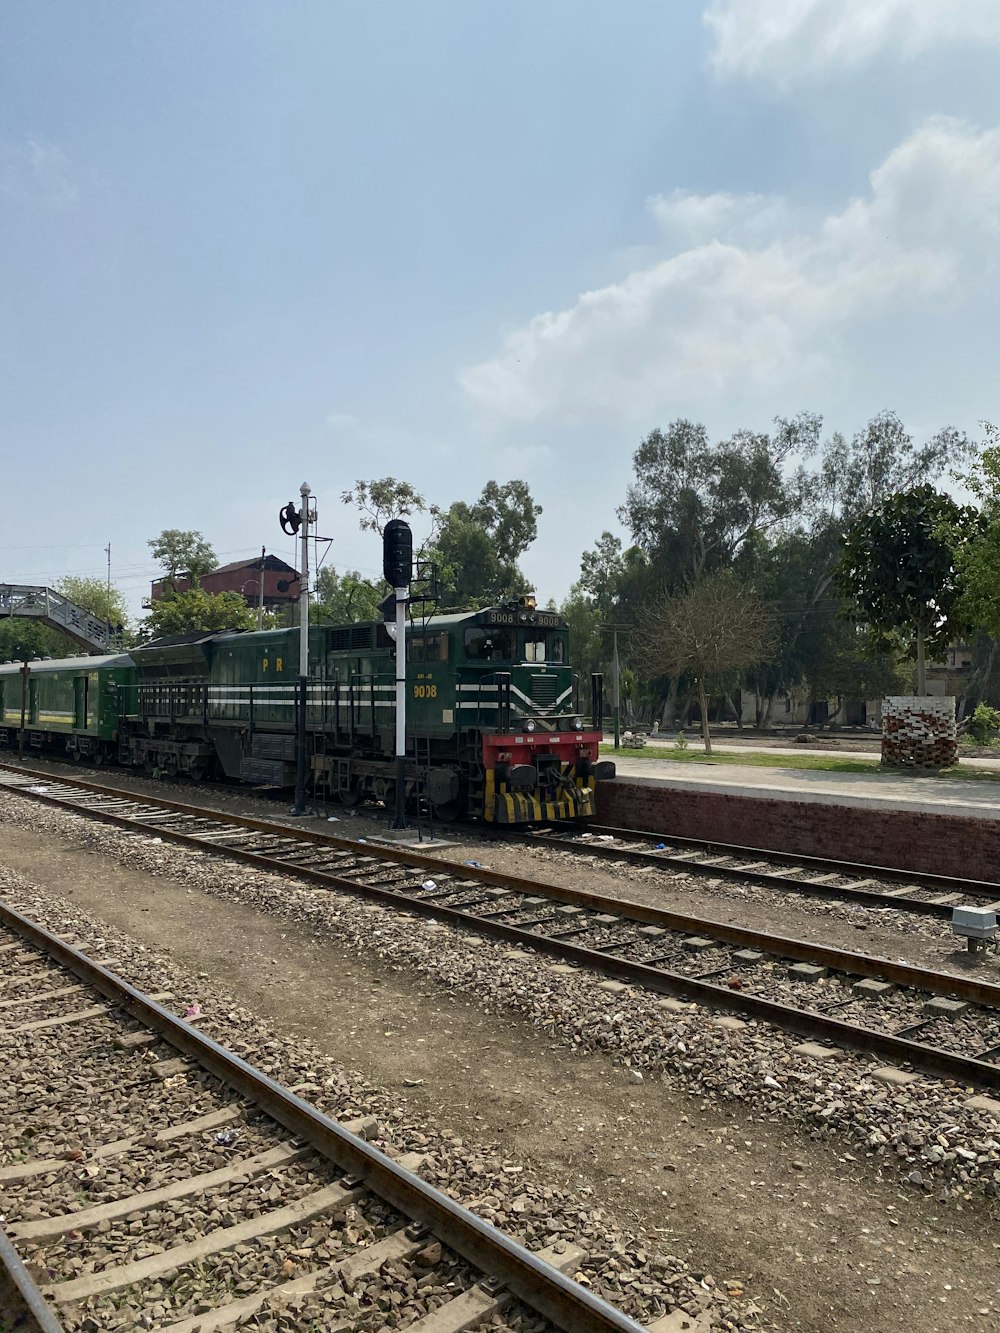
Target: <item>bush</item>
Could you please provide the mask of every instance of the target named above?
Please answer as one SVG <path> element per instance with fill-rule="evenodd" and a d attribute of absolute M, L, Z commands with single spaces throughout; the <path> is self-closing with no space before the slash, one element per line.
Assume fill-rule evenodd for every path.
<path fill-rule="evenodd" d="M 982 745 L 991 745 L 1000 735 L 1000 712 L 984 703 L 980 703 L 968 721 L 965 733 L 977 744 Z"/>

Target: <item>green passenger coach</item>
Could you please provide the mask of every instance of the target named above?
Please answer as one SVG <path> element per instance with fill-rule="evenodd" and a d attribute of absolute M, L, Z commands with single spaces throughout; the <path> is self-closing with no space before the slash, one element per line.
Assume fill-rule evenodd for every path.
<path fill-rule="evenodd" d="M 123 704 L 134 690 L 136 675 L 134 664 L 127 654 L 36 661 L 29 663 L 27 673 L 22 663 L 0 663 L 0 737 L 7 745 L 16 746 L 23 716 L 30 747 L 33 751 L 62 750 L 74 758 L 98 763 L 117 755 Z"/>

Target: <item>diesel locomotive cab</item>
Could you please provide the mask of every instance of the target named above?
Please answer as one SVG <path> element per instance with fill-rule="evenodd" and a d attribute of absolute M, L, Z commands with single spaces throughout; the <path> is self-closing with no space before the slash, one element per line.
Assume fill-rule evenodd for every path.
<path fill-rule="evenodd" d="M 600 718 L 585 719 L 580 711 L 576 680 L 568 663 L 568 627 L 558 614 L 538 609 L 533 598 L 527 598 L 469 615 L 462 625 L 456 688 L 461 730 L 473 729 L 478 739 L 484 779 L 482 817 L 489 822 L 518 823 L 587 818 L 595 813 L 594 797 L 596 780 L 614 777 L 614 764 L 599 760 Z"/>

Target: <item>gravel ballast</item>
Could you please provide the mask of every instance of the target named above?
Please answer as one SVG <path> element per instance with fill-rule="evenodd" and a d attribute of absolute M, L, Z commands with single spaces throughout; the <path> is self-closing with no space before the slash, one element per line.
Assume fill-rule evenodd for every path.
<path fill-rule="evenodd" d="M 282 1038 L 204 976 L 197 976 L 9 870 L 1 870 L 0 890 L 10 905 L 59 932 L 74 932 L 89 955 L 113 959 L 114 969 L 145 990 L 171 990 L 178 999 L 171 1005 L 183 1014 L 185 1000 L 196 995 L 204 1013 L 211 1019 L 213 1036 L 289 1086 L 297 1086 L 322 1109 L 343 1119 L 372 1114 L 378 1118 L 382 1143 L 396 1153 L 419 1151 L 427 1158 L 422 1174 L 533 1248 L 564 1242 L 579 1244 L 592 1255 L 581 1276 L 596 1291 L 637 1317 L 650 1320 L 674 1308 L 710 1316 L 712 1328 L 740 1330 L 758 1326 L 753 1308 L 704 1272 L 692 1272 L 683 1261 L 663 1249 L 656 1236 L 635 1235 L 615 1225 L 593 1202 L 532 1178 L 521 1163 L 497 1155 L 488 1145 L 474 1145 L 417 1121 L 399 1098 L 338 1067 L 307 1042 Z M 62 821 L 72 819 L 75 841 L 98 837 L 102 850 L 164 873 L 196 872 L 200 883 L 224 895 L 249 893 L 256 906 L 285 900 L 290 907 L 289 886 L 269 876 L 244 875 L 217 858 L 196 858 L 148 839 L 96 828 L 85 820 L 11 799 L 0 809 L 0 823 L 10 820 L 67 831 Z M 340 930 L 338 913 L 349 913 L 358 949 L 366 937 L 385 944 L 367 909 L 346 900 L 338 906 L 328 899 L 323 905 L 332 911 L 327 928 Z M 414 1275 L 401 1271 L 395 1283 L 385 1274 L 378 1280 L 397 1292 L 408 1292 Z M 301 1328 L 287 1313 L 275 1312 L 259 1327 Z M 495 1321 L 493 1327 L 529 1330 L 538 1325 L 515 1316 Z M 49 1148 L 65 1148 L 73 1130 L 50 1130 Z M 304 1320 L 311 1312 L 308 1301 L 293 1317 Z M 308 894 L 293 909 L 304 913 L 309 907 Z M 191 1302 L 197 1297 L 182 1287 L 176 1294 Z M 136 1311 L 123 1311 L 123 1327 Z M 16 1124 L 16 1113 L 11 1106 L 6 1114 Z"/>

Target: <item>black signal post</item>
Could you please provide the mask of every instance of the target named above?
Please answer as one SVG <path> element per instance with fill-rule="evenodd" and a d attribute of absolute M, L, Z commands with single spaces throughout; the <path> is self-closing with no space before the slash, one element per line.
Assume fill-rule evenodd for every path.
<path fill-rule="evenodd" d="M 396 781 L 394 829 L 408 828 L 405 812 L 406 802 L 405 777 L 406 730 L 406 611 L 412 574 L 413 545 L 410 526 L 403 519 L 392 519 L 385 527 L 383 534 L 383 571 L 385 579 L 393 589 L 395 602 L 396 720 L 395 748 L 396 752 Z"/>
<path fill-rule="evenodd" d="M 279 521 L 284 532 L 292 537 L 299 533 L 301 538 L 299 674 L 296 707 L 296 780 L 295 804 L 290 814 L 300 816 L 306 815 L 307 783 L 307 730 L 309 623 L 309 527 L 315 516 L 310 504 L 311 488 L 304 482 L 300 488 L 301 504 L 297 512 L 292 501 L 279 511 Z"/>

